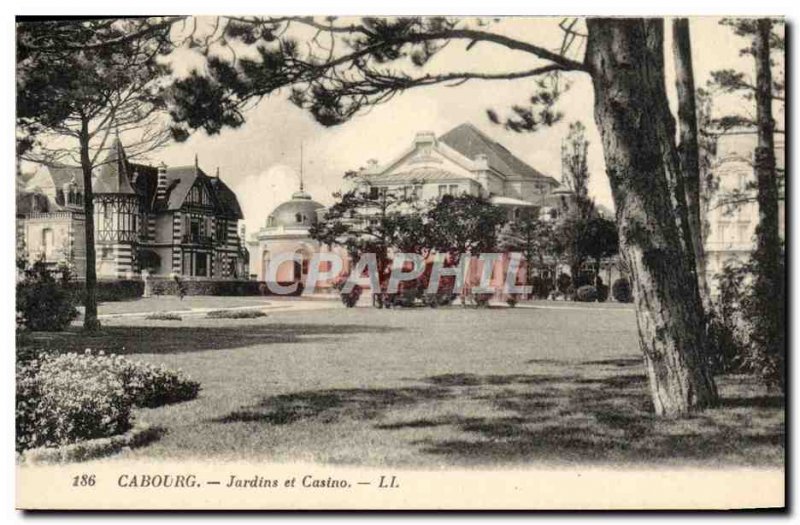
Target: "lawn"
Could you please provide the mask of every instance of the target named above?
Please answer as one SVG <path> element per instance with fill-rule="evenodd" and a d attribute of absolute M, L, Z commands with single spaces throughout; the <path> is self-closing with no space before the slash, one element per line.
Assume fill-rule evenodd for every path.
<path fill-rule="evenodd" d="M 164 437 L 149 446 L 124 452 L 119 458 L 200 458 L 319 462 L 331 464 L 398 465 L 422 467 L 570 463 L 625 464 L 782 465 L 784 460 L 784 413 L 782 400 L 765 392 L 746 376 L 719 377 L 723 406 L 682 420 L 657 420 L 652 414 L 636 338 L 635 318 L 631 309 L 557 303 L 577 308 L 409 309 L 394 310 L 346 309 L 332 302 L 329 308 L 304 311 L 277 311 L 256 319 L 214 319 L 188 316 L 181 322 L 146 320 L 142 317 L 106 319 L 102 333 L 90 338 L 75 332 L 37 338 L 37 345 L 69 350 L 100 349 L 183 370 L 202 383 L 202 391 L 195 401 L 136 412 L 139 419 L 165 428 Z"/>

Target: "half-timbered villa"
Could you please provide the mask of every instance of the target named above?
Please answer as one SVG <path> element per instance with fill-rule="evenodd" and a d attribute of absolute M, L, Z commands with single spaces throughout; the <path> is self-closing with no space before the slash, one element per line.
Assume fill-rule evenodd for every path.
<path fill-rule="evenodd" d="M 134 278 L 146 269 L 150 274 L 213 279 L 247 279 L 248 255 L 239 233 L 239 222 L 243 217 L 236 195 L 219 177 L 206 174 L 198 165 L 168 167 L 163 163 L 157 167 L 129 162 L 121 143 L 117 139 L 93 178 L 96 261 L 98 278 Z M 43 260 L 49 265 L 67 263 L 73 267 L 76 277 L 81 278 L 85 271 L 85 248 L 82 175 L 79 168 L 50 166 L 37 173 L 17 195 L 18 251 L 29 260 Z"/>

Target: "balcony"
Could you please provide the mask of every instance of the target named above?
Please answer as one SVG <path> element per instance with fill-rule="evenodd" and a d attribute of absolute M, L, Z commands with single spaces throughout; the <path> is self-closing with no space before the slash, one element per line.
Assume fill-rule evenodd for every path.
<path fill-rule="evenodd" d="M 182 244 L 191 244 L 198 245 L 209 246 L 213 245 L 213 239 L 211 236 L 195 234 L 186 234 L 182 236 Z"/>

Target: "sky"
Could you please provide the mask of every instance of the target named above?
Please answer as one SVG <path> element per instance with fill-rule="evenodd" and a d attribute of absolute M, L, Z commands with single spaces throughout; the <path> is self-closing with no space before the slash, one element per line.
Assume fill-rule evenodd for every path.
<path fill-rule="evenodd" d="M 457 87 L 438 86 L 413 89 L 359 115 L 343 125 L 327 128 L 317 124 L 309 114 L 289 103 L 284 93 L 271 96 L 246 113 L 246 123 L 238 129 L 229 129 L 211 137 L 198 130 L 185 143 L 173 144 L 151 155 L 148 160 L 174 166 L 192 164 L 196 155 L 202 168 L 211 175 L 219 168 L 221 176 L 236 192 L 243 210 L 248 233 L 253 233 L 262 227 L 271 210 L 298 189 L 301 143 L 304 151 L 303 169 L 305 189 L 322 204 L 332 203 L 331 194 L 342 187 L 342 174 L 365 165 L 370 158 L 382 164 L 391 160 L 409 146 L 418 131 L 432 131 L 439 135 L 464 122 L 470 122 L 540 171 L 560 180 L 560 147 L 570 122 L 581 121 L 586 126 L 589 143 L 590 193 L 599 203 L 613 209 L 599 136 L 593 121 L 593 97 L 590 79 L 583 72 L 564 75 L 571 87 L 559 100 L 558 109 L 564 113 L 563 120 L 554 126 L 531 133 L 518 134 L 491 123 L 485 112 L 490 107 L 503 114 L 513 105 L 524 103 L 532 92 L 530 80 L 473 81 Z M 723 68 L 752 69 L 752 59 L 740 57 L 739 50 L 745 42 L 713 18 L 692 18 L 691 25 L 696 85 L 704 86 L 712 70 Z M 425 66 L 432 71 L 513 71 L 535 67 L 543 62 L 526 53 L 511 51 L 492 44 L 482 43 L 465 53 L 466 42 L 453 42 Z M 497 27 L 503 33 L 551 48 L 560 45 L 559 18 L 516 17 L 503 20 Z M 675 105 L 670 32 L 667 23 L 665 44 L 667 85 L 673 109 Z M 175 68 L 188 70 L 198 62 L 186 53 L 174 59 Z M 578 60 L 582 54 L 582 47 L 570 52 Z"/>

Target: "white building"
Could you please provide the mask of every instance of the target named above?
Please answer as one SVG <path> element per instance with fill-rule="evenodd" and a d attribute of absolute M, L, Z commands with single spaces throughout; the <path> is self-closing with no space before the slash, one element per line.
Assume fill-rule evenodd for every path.
<path fill-rule="evenodd" d="M 757 142 L 756 132 L 747 130 L 727 133 L 718 137 L 716 157 L 711 168 L 713 174 L 719 185 L 712 197 L 706 219 L 708 228 L 705 243 L 708 281 L 712 294 L 716 293 L 717 285 L 715 276 L 723 270 L 726 264 L 738 261 L 743 263 L 757 247 L 755 234 L 759 218 L 756 196 L 754 165 L 754 153 Z M 780 236 L 785 239 L 785 193 L 782 186 L 779 205 Z M 785 147 L 782 141 L 776 142 L 775 152 L 777 169 L 783 170 L 785 165 Z"/>

